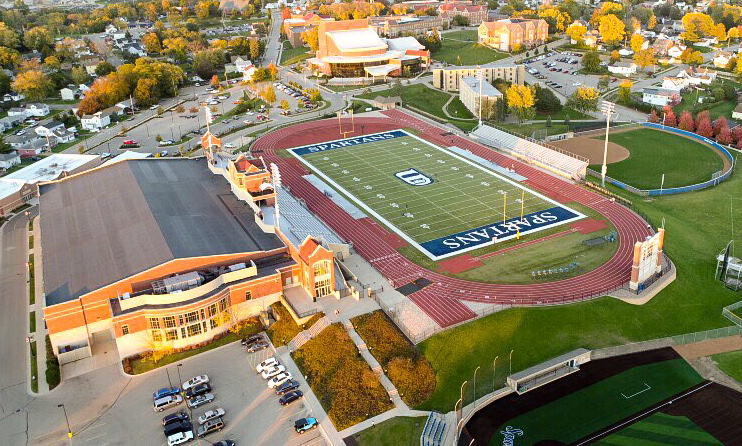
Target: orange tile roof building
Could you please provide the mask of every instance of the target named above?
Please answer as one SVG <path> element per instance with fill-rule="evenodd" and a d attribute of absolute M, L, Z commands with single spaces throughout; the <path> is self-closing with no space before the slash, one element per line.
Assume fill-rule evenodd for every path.
<path fill-rule="evenodd" d="M 548 23 L 542 19 L 504 19 L 496 21 L 481 23 L 478 28 L 478 40 L 480 44 L 484 44 L 502 51 L 513 51 L 517 44 L 522 48 L 526 48 L 547 42 L 548 38 Z"/>
<path fill-rule="evenodd" d="M 62 363 L 89 356 L 92 343 L 101 339 L 114 339 L 121 359 L 158 348 L 185 348 L 207 342 L 249 317 L 256 316 L 273 302 L 282 301 L 298 320 L 312 316 L 318 296 L 337 295 L 343 279 L 335 274 L 334 248 L 343 242 L 298 235 L 295 227 L 285 233 L 278 214 L 277 197 L 285 192 L 275 186 L 271 168 L 260 159 L 241 155 L 233 160 L 220 151 L 221 141 L 209 134 L 202 138 L 206 159 L 137 159 L 115 163 L 40 185 L 40 220 L 44 297 L 44 316 L 54 350 Z M 289 294 L 300 301 L 288 301 Z"/>
<path fill-rule="evenodd" d="M 373 76 L 399 76 L 407 69 L 413 74 L 421 70 L 422 62 L 421 57 L 415 54 L 407 54 L 407 50 L 399 49 L 393 49 L 383 40 L 378 35 L 367 19 L 321 22 L 318 29 L 319 48 L 314 58 L 308 59 L 308 63 L 318 72 L 330 77 L 355 78 Z"/>

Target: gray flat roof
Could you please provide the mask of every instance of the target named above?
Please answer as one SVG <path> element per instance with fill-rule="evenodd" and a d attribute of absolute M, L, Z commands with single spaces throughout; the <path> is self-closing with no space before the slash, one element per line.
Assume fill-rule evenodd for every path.
<path fill-rule="evenodd" d="M 40 186 L 40 220 L 42 237 L 44 282 L 47 306 L 65 302 L 173 259 L 270 250 L 285 246 L 274 234 L 265 233 L 255 224 L 252 210 L 233 195 L 226 179 L 209 171 L 204 159 L 139 159 L 120 162 L 61 181 Z"/>
<path fill-rule="evenodd" d="M 523 379 L 559 364 L 563 363 L 577 357 L 590 352 L 590 351 L 584 348 L 579 348 L 572 351 L 546 361 L 540 364 L 536 365 L 514 374 L 510 375 L 510 379 L 517 381 Z"/>

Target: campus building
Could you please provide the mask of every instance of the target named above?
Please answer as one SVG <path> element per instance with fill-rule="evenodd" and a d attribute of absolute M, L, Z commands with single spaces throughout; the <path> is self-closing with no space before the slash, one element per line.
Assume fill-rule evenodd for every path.
<path fill-rule="evenodd" d="M 321 74 L 332 77 L 349 78 L 400 76 L 405 73 L 414 74 L 421 70 L 423 62 L 421 56 L 414 53 L 415 49 L 411 53 L 404 49 L 392 50 L 389 44 L 380 38 L 367 19 L 320 22 L 318 29 L 319 48 L 314 58 L 308 59 L 308 64 Z"/>
<path fill-rule="evenodd" d="M 443 16 L 425 16 L 405 15 L 403 16 L 394 16 L 370 17 L 370 24 L 374 28 L 378 35 L 387 37 L 410 36 L 424 36 L 436 29 L 439 33 L 450 26 L 450 18 Z"/>
<path fill-rule="evenodd" d="M 40 185 L 40 222 L 44 296 L 44 316 L 54 348 L 62 363 L 91 356 L 91 344 L 114 341 L 121 358 L 163 347 L 183 348 L 207 342 L 244 319 L 260 314 L 271 304 L 281 300 L 298 321 L 316 313 L 316 300 L 344 289 L 342 274 L 336 273 L 334 254 L 348 252 L 343 242 L 310 213 L 303 211 L 287 193 L 276 186 L 271 169 L 260 159 L 241 155 L 234 159 L 221 152 L 221 141 L 207 133 L 202 140 L 206 157 L 198 159 L 166 158 L 128 159 Z M 287 215 L 277 214 L 277 199 L 286 194 Z"/>
<path fill-rule="evenodd" d="M 484 78 L 487 82 L 492 83 L 498 78 L 513 84 L 523 85 L 525 80 L 525 69 L 523 65 L 490 65 L 481 67 L 473 66 L 455 66 L 433 69 L 433 86 L 444 91 L 459 91 L 462 77 L 477 77 L 480 70 L 484 72 Z"/>
<path fill-rule="evenodd" d="M 474 5 L 469 2 L 454 2 L 448 3 L 447 1 L 439 7 L 439 15 L 449 19 L 451 19 L 456 16 L 461 16 L 468 19 L 469 25 L 475 26 L 487 20 L 489 14 L 487 5 Z"/>
<path fill-rule="evenodd" d="M 480 44 L 483 44 L 502 51 L 512 51 L 519 48 L 526 48 L 547 42 L 548 38 L 548 23 L 542 19 L 516 19 L 510 18 L 506 19 L 481 23 L 478 28 L 478 40 Z"/>
<path fill-rule="evenodd" d="M 472 76 L 468 76 L 461 79 L 459 91 L 459 97 L 461 101 L 475 116 L 479 116 L 480 100 L 486 114 L 487 107 L 492 107 L 498 100 L 502 100 L 503 94 L 491 84 L 485 81 L 481 82 L 478 78 Z"/>
<path fill-rule="evenodd" d="M 282 21 L 283 31 L 291 45 L 295 48 L 304 45 L 304 41 L 301 35 L 304 32 L 312 30 L 324 21 L 334 21 L 334 18 L 330 17 L 324 17 L 310 12 L 305 14 L 294 14 L 289 18 Z"/>

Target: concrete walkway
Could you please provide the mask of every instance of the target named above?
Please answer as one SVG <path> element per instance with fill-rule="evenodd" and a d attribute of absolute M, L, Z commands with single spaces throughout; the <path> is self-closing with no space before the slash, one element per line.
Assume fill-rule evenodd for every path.
<path fill-rule="evenodd" d="M 42 395 L 49 392 L 49 387 L 46 381 L 46 346 L 45 339 L 47 331 L 44 325 L 43 312 L 44 305 L 42 280 L 43 274 L 41 252 L 39 248 L 41 241 L 41 237 L 39 221 L 38 217 L 33 219 L 33 231 L 28 233 L 34 238 L 34 248 L 29 250 L 29 254 L 34 253 L 35 300 L 34 305 L 29 305 L 29 311 L 35 311 L 36 326 L 36 330 L 33 334 L 36 341 L 38 376 L 38 395 Z M 29 350 L 29 361 L 30 359 L 30 348 Z"/>

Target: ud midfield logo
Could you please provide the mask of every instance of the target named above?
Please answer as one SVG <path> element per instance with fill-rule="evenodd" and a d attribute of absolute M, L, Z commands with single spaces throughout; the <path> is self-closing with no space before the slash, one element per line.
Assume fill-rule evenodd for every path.
<path fill-rule="evenodd" d="M 407 170 L 395 173 L 395 176 L 401 180 L 413 186 L 423 186 L 428 185 L 433 183 L 433 179 L 425 175 L 413 168 Z"/>

